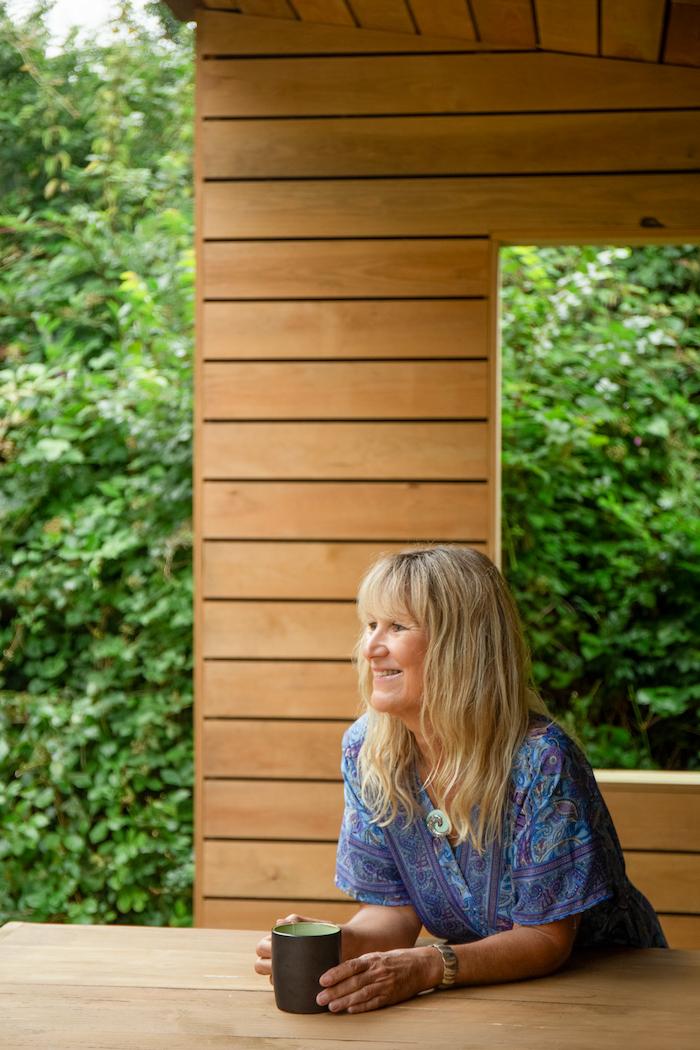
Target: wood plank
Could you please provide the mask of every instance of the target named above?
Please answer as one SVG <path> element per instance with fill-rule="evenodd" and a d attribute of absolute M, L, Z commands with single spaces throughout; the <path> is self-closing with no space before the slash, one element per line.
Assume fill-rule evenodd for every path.
<path fill-rule="evenodd" d="M 333 177 L 411 175 L 479 175 L 673 170 L 698 167 L 698 113 L 670 110 L 658 112 L 535 114 L 508 116 L 503 115 L 332 118 L 239 121 L 213 120 L 202 122 L 201 135 L 205 178 Z M 207 198 L 216 189 L 207 186 Z M 207 207 L 214 209 L 215 195 Z"/>
<path fill-rule="evenodd" d="M 625 851 L 625 859 L 628 876 L 641 892 L 645 894 L 658 912 L 670 912 L 700 914 L 700 855 L 691 853 L 669 852 L 645 852 Z"/>
<path fill-rule="evenodd" d="M 354 600 L 363 573 L 380 554 L 405 550 L 406 544 L 277 543 L 276 542 L 205 542 L 203 546 L 202 594 L 205 598 L 254 599 L 271 599 L 297 598 L 330 600 Z M 483 550 L 484 544 L 475 545 Z"/>
<path fill-rule="evenodd" d="M 384 540 L 422 542 L 436 536 L 455 541 L 486 541 L 489 529 L 488 486 L 484 484 L 420 483 L 415 482 L 371 483 L 210 482 L 203 485 L 203 537 L 210 539 Z"/>
<path fill-rule="evenodd" d="M 695 792 L 700 791 L 700 772 L 695 771 L 622 769 L 595 769 L 596 780 L 603 790 L 607 790 L 610 785 L 615 788 L 634 789 L 642 793 L 651 787 L 655 790 L 666 790 L 675 791 L 679 788 L 690 789 Z"/>
<path fill-rule="evenodd" d="M 598 48 L 598 0 L 578 0 L 573 4 L 568 0 L 536 0 L 536 13 L 540 46 L 547 50 L 557 50 L 596 55 Z"/>
<path fill-rule="evenodd" d="M 533 47 L 537 42 L 531 0 L 470 0 L 470 4 L 478 29 L 479 38 L 483 41 L 495 40 L 502 44 L 521 47 Z"/>
<path fill-rule="evenodd" d="M 340 663 L 278 661 L 268 662 L 235 660 L 204 661 L 202 690 L 197 701 L 198 711 L 203 717 L 296 718 L 354 719 L 360 714 L 356 670 L 349 661 Z"/>
<path fill-rule="evenodd" d="M 416 31 L 404 0 L 352 0 L 352 8 L 361 27 L 368 29 L 377 29 L 400 33 L 412 34 Z"/>
<path fill-rule="evenodd" d="M 215 55 L 322 55 L 362 53 L 428 52 L 492 50 L 500 45 L 438 36 L 409 34 L 331 25 L 313 24 L 305 21 L 293 23 L 243 16 L 215 10 L 200 10 L 198 14 L 198 47 L 200 56 Z"/>
<path fill-rule="evenodd" d="M 209 363 L 203 367 L 203 417 L 208 420 L 303 419 L 484 419 L 488 417 L 487 362 L 477 362 L 364 362 L 315 362 Z"/>
<path fill-rule="evenodd" d="M 440 4 L 432 0 L 411 0 L 411 8 L 420 33 L 439 36 L 449 36 L 464 40 L 472 41 L 476 39 L 476 34 L 474 25 L 468 5 L 464 0 L 441 0 Z"/>
<path fill-rule="evenodd" d="M 207 423 L 201 429 L 203 476 L 208 480 L 245 479 L 274 479 L 383 480 L 412 479 L 439 480 L 486 480 L 488 475 L 489 428 L 487 423 L 407 422 L 328 422 L 283 423 L 279 422 Z"/>
<path fill-rule="evenodd" d="M 208 720 L 203 723 L 204 759 L 201 774 L 205 777 L 274 778 L 278 781 L 293 778 L 340 780 L 341 739 L 350 722 L 305 722 L 258 720 Z M 248 828 L 245 838 L 270 838 L 269 830 L 262 818 Z M 286 837 L 302 838 L 294 824 L 287 826 Z M 289 785 L 277 783 L 278 795 Z M 261 785 L 261 807 L 265 788 Z M 335 843 L 338 828 L 331 837 Z"/>
<path fill-rule="evenodd" d="M 328 900 L 348 900 L 334 885 L 336 844 L 304 843 L 287 842 L 274 848 L 261 841 L 238 842 L 207 840 L 204 846 L 204 896 L 209 897 L 292 898 Z"/>
<path fill-rule="evenodd" d="M 637 850 L 700 851 L 700 791 L 680 788 L 676 790 L 647 788 L 641 790 L 620 785 L 615 787 L 603 788 L 603 794 L 624 849 Z"/>
<path fill-rule="evenodd" d="M 240 930 L 261 930 L 270 929 L 280 919 L 292 914 L 297 914 L 314 918 L 322 917 L 326 921 L 345 923 L 358 911 L 358 905 L 350 901 L 274 900 L 233 899 L 216 898 L 202 900 L 200 919 L 201 925 Z"/>
<path fill-rule="evenodd" d="M 217 601 L 204 603 L 202 651 L 204 658 L 224 658 L 348 660 L 360 632 L 354 603 L 276 602 L 239 602 Z"/>
<path fill-rule="evenodd" d="M 277 359 L 371 358 L 478 357 L 488 354 L 486 318 L 487 302 L 483 300 L 436 300 L 392 300 L 289 302 L 211 302 L 203 304 L 202 341 L 203 355 L 210 359 L 262 358 Z"/>
<path fill-rule="evenodd" d="M 230 237 L 348 237 L 354 232 L 359 237 L 428 237 L 437 239 L 412 241 L 350 241 L 268 244 L 205 244 L 204 290 L 207 297 L 321 297 L 335 295 L 487 295 L 488 289 L 481 266 L 486 252 L 486 240 L 442 241 L 439 236 L 475 236 L 485 238 L 497 228 L 534 227 L 630 226 L 639 229 L 644 216 L 653 216 L 661 225 L 682 229 L 700 224 L 700 176 L 690 173 L 559 176 L 485 177 L 301 180 L 207 184 L 204 201 L 206 236 Z M 284 268 L 298 267 L 301 273 L 288 275 Z"/>
<path fill-rule="evenodd" d="M 604 0 L 601 11 L 601 53 L 607 56 L 655 62 L 659 60 L 661 45 L 665 4 L 667 0 Z"/>
<path fill-rule="evenodd" d="M 563 973 L 504 987 L 456 988 L 447 996 L 423 996 L 385 1011 L 337 1018 L 327 1013 L 312 1016 L 286 1014 L 276 1009 L 268 979 L 252 973 L 251 960 L 261 931 L 196 931 L 230 934 L 236 946 L 210 988 L 171 988 L 159 972 L 161 987 L 151 988 L 107 986 L 31 981 L 6 986 L 1 992 L 5 1034 L 12 1022 L 12 1050 L 153 1050 L 229 1050 L 269 1050 L 277 1046 L 286 1050 L 349 1050 L 422 1050 L 427 1047 L 443 1050 L 457 1045 L 464 1050 L 499 1050 L 516 1045 L 520 1050 L 591 1050 L 614 1050 L 630 1041 L 639 1050 L 657 1050 L 662 1045 L 678 1050 L 696 1050 L 698 1023 L 696 997 L 698 964 L 692 952 L 607 952 L 571 962 Z M 184 953 L 180 965 L 192 969 L 200 960 Z"/>
<path fill-rule="evenodd" d="M 678 950 L 689 949 L 700 950 L 700 916 L 684 916 L 661 914 L 659 918 L 670 948 Z"/>
<path fill-rule="evenodd" d="M 682 2 L 682 0 L 675 0 L 671 4 L 670 13 L 663 59 L 664 63 L 675 63 L 683 65 L 700 66 L 700 5 L 694 2 Z"/>
<path fill-rule="evenodd" d="M 205 243 L 202 285 L 205 298 L 235 299 L 285 298 L 457 296 L 484 295 L 487 290 L 486 263 L 488 244 L 482 240 L 405 239 L 367 242 L 362 240 Z M 288 214 L 275 221 L 276 236 L 287 236 L 281 227 L 292 224 L 303 230 L 303 219 Z M 268 224 L 256 210 L 251 225 Z M 271 191 L 269 202 L 271 209 L 280 202 Z M 254 193 L 256 201 L 262 203 L 261 195 Z M 370 224 L 382 221 L 375 215 Z M 328 224 L 336 222 L 329 215 Z M 241 215 L 236 208 L 240 225 Z"/>
<path fill-rule="evenodd" d="M 207 779 L 204 783 L 204 837 L 225 838 L 248 838 L 259 833 L 260 827 L 265 827 L 265 839 L 276 840 L 289 839 L 292 827 L 295 840 L 324 841 L 336 842 L 343 814 L 343 784 L 295 781 L 222 780 Z M 337 775 L 338 760 L 332 774 Z"/>
<path fill-rule="evenodd" d="M 349 26 L 354 27 L 355 23 L 344 0 L 294 0 L 294 6 L 300 20 L 331 25 Z"/>
<path fill-rule="evenodd" d="M 551 111 L 555 99 L 557 110 L 616 110 L 697 106 L 700 75 L 695 69 L 539 52 L 529 53 L 359 57 L 351 56 L 343 59 L 312 57 L 300 62 L 292 58 L 247 60 L 209 60 L 200 66 L 202 113 L 206 117 L 394 114 L 530 112 Z"/>
<path fill-rule="evenodd" d="M 296 16 L 288 0 L 236 0 L 236 8 L 245 14 L 252 16 L 277 19 L 294 20 Z"/>

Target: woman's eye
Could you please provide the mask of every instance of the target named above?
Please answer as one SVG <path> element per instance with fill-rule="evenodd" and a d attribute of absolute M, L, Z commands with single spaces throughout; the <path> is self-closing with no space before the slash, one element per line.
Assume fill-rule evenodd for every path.
<path fill-rule="evenodd" d="M 376 622 L 371 622 L 367 624 L 367 629 L 371 634 L 375 630 L 377 625 Z"/>
<path fill-rule="evenodd" d="M 392 623 L 392 629 L 398 632 L 399 631 L 403 631 L 407 629 L 404 625 L 397 623 Z"/>

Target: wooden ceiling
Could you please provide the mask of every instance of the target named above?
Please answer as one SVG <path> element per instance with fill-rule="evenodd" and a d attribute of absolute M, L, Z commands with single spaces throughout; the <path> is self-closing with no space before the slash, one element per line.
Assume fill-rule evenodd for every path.
<path fill-rule="evenodd" d="M 453 39 L 456 48 L 501 49 L 553 51 L 676 65 L 700 66 L 700 0 L 201 0 L 166 0 L 176 16 L 184 20 L 196 20 L 196 6 L 265 18 L 336 26 L 361 31 L 379 31 L 430 38 L 443 43 Z"/>

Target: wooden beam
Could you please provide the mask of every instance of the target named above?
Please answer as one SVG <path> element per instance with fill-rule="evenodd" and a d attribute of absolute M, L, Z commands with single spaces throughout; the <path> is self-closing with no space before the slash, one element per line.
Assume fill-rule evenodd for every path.
<path fill-rule="evenodd" d="M 356 670 L 350 662 L 298 661 L 220 660 L 204 661 L 201 711 L 202 717 L 271 718 L 330 718 L 353 719 L 359 714 Z"/>
<path fill-rule="evenodd" d="M 254 299 L 402 297 L 479 296 L 486 293 L 488 244 L 485 240 L 424 239 L 404 240 L 333 240 L 238 242 L 204 243 L 202 285 L 205 299 Z M 311 225 L 310 216 L 298 214 L 292 221 L 300 232 Z M 252 222 L 261 223 L 263 213 L 256 209 Z M 291 185 L 289 201 L 293 212 L 296 208 Z M 280 216 L 277 224 L 278 232 L 284 221 Z M 243 215 L 236 209 L 236 223 Z M 261 206 L 264 198 L 255 193 Z M 272 191 L 268 202 L 273 206 Z"/>
<path fill-rule="evenodd" d="M 292 359 L 422 358 L 429 347 L 430 356 L 435 358 L 484 357 L 489 353 L 486 338 L 486 312 L 489 304 L 484 300 L 454 300 L 437 298 L 430 300 L 305 301 L 229 302 L 206 302 L 202 309 L 202 336 L 204 351 L 208 359 Z"/>
<path fill-rule="evenodd" d="M 484 419 L 488 417 L 487 365 L 485 361 L 394 361 L 274 362 L 211 362 L 204 365 L 202 414 L 206 420 L 305 419 L 324 420 L 373 419 Z"/>
<path fill-rule="evenodd" d="M 203 485 L 201 502 L 203 510 L 204 538 L 230 539 L 379 540 L 415 542 L 427 541 L 436 536 L 457 542 L 484 541 L 489 534 L 489 485 L 470 483 L 388 482 L 360 483 L 314 482 L 240 482 L 208 482 Z"/>
<path fill-rule="evenodd" d="M 476 54 L 405 55 L 334 58 L 311 57 L 300 62 L 293 58 L 261 58 L 255 61 L 211 59 L 200 64 L 200 79 L 203 115 L 233 117 L 343 115 L 514 112 L 616 110 L 697 106 L 700 89 L 700 72 L 693 69 L 611 59 L 543 53 Z"/>
<path fill-rule="evenodd" d="M 697 169 L 700 163 L 700 108 L 690 111 L 529 114 L 525 116 L 452 116 L 336 118 L 307 118 L 280 120 L 206 121 L 200 126 L 205 178 L 213 179 L 332 178 L 357 176 L 504 175 Z M 216 193 L 215 187 L 209 186 L 206 194 Z"/>
<path fill-rule="evenodd" d="M 204 235 L 237 238 L 310 237 L 425 237 L 431 240 L 409 240 L 205 245 L 204 294 L 214 298 L 273 298 L 384 295 L 486 295 L 490 289 L 482 266 L 487 254 L 487 237 L 500 227 L 548 230 L 568 226 L 575 230 L 586 226 L 683 229 L 700 226 L 700 175 L 695 172 L 662 174 L 380 179 L 374 181 L 349 179 L 222 183 L 207 185 L 204 195 Z M 438 240 L 434 237 L 476 236 L 484 240 Z"/>

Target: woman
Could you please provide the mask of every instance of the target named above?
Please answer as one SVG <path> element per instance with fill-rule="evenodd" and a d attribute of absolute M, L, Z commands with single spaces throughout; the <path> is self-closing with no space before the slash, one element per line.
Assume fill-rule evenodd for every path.
<path fill-rule="evenodd" d="M 652 907 L 627 879 L 619 842 L 589 765 L 577 747 L 551 719 L 542 701 L 529 687 L 529 661 L 516 609 L 503 577 L 486 557 L 469 548 L 441 546 L 409 550 L 381 558 L 366 575 L 359 590 L 358 609 L 364 628 L 357 650 L 361 692 L 367 712 L 346 732 L 343 742 L 344 816 L 338 847 L 336 885 L 363 905 L 343 928 L 343 963 L 323 975 L 318 1000 L 334 1011 L 360 1012 L 395 1003 L 432 988 L 516 980 L 551 973 L 564 963 L 574 946 L 665 947 L 666 942 Z M 256 971 L 270 974 L 270 937 L 259 943 Z M 415 946 L 422 925 L 449 944 Z"/>

